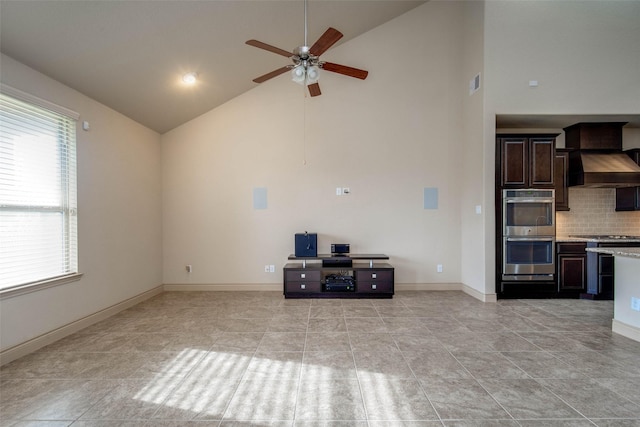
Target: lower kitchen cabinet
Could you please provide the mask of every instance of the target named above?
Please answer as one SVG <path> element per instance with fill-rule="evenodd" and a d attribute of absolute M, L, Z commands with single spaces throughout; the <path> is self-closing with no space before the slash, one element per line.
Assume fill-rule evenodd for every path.
<path fill-rule="evenodd" d="M 556 244 L 557 250 L 557 280 L 559 297 L 576 297 L 585 292 L 587 287 L 587 264 L 586 243 L 578 242 L 560 242 Z"/>

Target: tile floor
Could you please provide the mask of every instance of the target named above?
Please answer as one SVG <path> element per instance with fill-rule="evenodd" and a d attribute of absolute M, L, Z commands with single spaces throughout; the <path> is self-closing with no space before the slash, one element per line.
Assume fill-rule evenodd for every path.
<path fill-rule="evenodd" d="M 167 292 L 0 368 L 0 425 L 5 426 L 351 426 L 447 426 L 522 427 L 563 426 L 640 427 L 640 343 L 611 333 L 612 302 L 569 300 L 508 300 L 484 304 L 460 292 L 398 292 L 392 300 L 286 300 L 277 292 Z"/>

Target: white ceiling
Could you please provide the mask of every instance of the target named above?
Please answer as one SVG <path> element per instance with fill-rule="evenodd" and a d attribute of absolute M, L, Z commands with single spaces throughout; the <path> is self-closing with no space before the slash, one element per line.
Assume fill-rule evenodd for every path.
<path fill-rule="evenodd" d="M 304 43 L 304 4 L 302 0 L 124 0 L 44 1 L 0 0 L 0 50 L 7 55 L 110 107 L 162 134 L 257 86 L 252 79 L 290 63 L 284 57 L 246 45 L 245 40 L 256 39 L 289 51 Z M 310 45 L 331 25 L 345 35 L 337 45 L 357 36 L 421 4 L 427 0 L 310 0 L 308 8 L 308 41 Z M 197 72 L 200 80 L 195 87 L 185 87 L 180 76 L 189 71 Z M 369 63 L 343 64 L 375 72 L 375 57 Z M 331 60 L 330 49 L 321 59 Z"/>

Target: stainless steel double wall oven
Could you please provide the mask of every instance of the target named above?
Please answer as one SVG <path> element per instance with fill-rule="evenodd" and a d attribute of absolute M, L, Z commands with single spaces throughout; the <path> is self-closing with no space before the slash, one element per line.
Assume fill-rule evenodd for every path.
<path fill-rule="evenodd" d="M 502 198 L 503 218 L 503 266 L 502 277 L 503 281 L 554 281 L 555 265 L 555 194 L 553 189 L 504 189 Z"/>

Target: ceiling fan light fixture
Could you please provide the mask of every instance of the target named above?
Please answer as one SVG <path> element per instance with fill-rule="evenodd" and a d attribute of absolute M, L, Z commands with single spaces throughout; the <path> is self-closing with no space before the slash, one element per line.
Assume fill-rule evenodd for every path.
<path fill-rule="evenodd" d="M 306 83 L 307 85 L 316 83 L 319 79 L 320 73 L 320 71 L 319 67 L 314 65 L 307 68 L 306 73 Z"/>
<path fill-rule="evenodd" d="M 293 68 L 291 72 L 292 80 L 297 83 L 303 85 L 306 79 L 306 71 L 304 66 L 302 65 L 298 65 Z"/>

